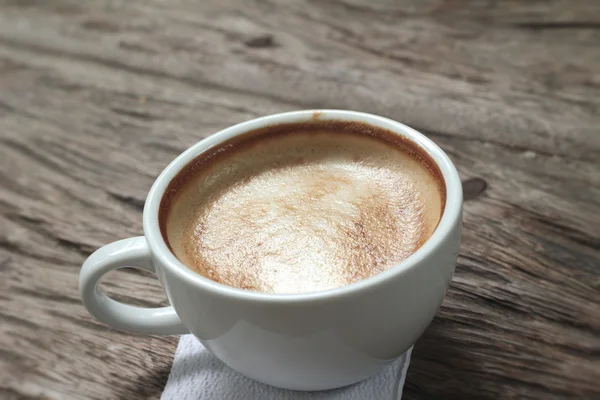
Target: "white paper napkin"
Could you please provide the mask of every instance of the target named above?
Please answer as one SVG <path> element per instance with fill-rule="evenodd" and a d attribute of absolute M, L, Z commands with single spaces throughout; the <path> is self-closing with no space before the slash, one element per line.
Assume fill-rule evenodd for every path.
<path fill-rule="evenodd" d="M 244 376 L 229 368 L 203 347 L 193 335 L 183 335 L 180 340 L 175 356 L 172 368 L 165 388 L 162 394 L 161 400 L 316 400 L 364 400 L 368 399 L 385 400 L 397 400 L 401 398 L 407 370 L 410 362 L 412 347 L 397 360 L 377 375 L 354 385 L 334 390 L 315 392 L 304 392 L 284 390 L 260 383 Z"/>

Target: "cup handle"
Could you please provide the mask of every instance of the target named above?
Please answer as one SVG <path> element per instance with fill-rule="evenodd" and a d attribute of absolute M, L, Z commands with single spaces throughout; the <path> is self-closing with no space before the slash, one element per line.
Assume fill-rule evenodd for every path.
<path fill-rule="evenodd" d="M 169 335 L 189 333 L 172 306 L 159 308 L 143 308 L 126 305 L 107 297 L 99 288 L 99 280 L 110 271 L 124 267 L 131 267 L 140 268 L 155 273 L 148 244 L 144 237 L 140 236 L 117 241 L 102 247 L 94 252 L 84 263 L 80 271 L 79 288 L 84 305 L 93 316 L 99 320 L 120 330 L 151 334 Z"/>

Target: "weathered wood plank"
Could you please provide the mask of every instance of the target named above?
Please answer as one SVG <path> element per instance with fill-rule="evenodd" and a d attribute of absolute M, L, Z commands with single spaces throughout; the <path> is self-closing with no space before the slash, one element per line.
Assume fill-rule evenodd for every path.
<path fill-rule="evenodd" d="M 141 234 L 141 213 L 145 195 L 156 176 L 179 152 L 207 135 L 233 123 L 269 113 L 302 108 L 346 108 L 372 112 L 398 119 L 428 134 L 448 152 L 467 182 L 463 242 L 455 279 L 437 319 L 417 345 L 407 381 L 406 397 L 509 398 L 592 398 L 600 396 L 600 146 L 600 4 L 595 1 L 501 1 L 452 0 L 363 2 L 358 0 L 314 1 L 93 1 L 58 0 L 51 2 L 2 0 L 0 4 L 0 314 L 0 396 L 10 398 L 121 398 L 158 397 L 168 374 L 177 338 L 140 338 L 117 332 L 93 320 L 78 302 L 77 279 L 80 264 L 93 249 L 118 238 Z M 119 272 L 106 277 L 105 288 L 114 297 L 139 305 L 156 306 L 166 301 L 155 278 L 140 272 Z"/>

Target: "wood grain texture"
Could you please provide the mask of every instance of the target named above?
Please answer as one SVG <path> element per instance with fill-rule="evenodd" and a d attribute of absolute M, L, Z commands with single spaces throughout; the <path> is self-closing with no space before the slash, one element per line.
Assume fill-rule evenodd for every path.
<path fill-rule="evenodd" d="M 78 267 L 92 250 L 115 239 L 142 234 L 141 213 L 146 193 L 156 176 L 179 152 L 209 134 L 234 123 L 270 113 L 303 108 L 346 108 L 376 113 L 405 122 L 429 135 L 453 158 L 465 183 L 464 235 L 457 270 L 450 291 L 434 323 L 415 346 L 404 398 L 600 398 L 600 2 L 589 0 L 484 1 L 480 0 L 355 0 L 147 1 L 0 0 L 0 356 L 0 398 L 158 398 L 168 375 L 177 337 L 137 337 L 115 331 L 93 320 L 81 306 L 77 290 Z M 167 302 L 154 277 L 135 271 L 110 274 L 103 286 L 115 298 L 139 305 L 156 306 Z"/>

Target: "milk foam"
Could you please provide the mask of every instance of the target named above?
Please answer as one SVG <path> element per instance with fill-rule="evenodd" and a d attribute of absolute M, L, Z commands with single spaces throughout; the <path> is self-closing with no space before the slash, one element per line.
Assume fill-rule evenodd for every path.
<path fill-rule="evenodd" d="M 188 267 L 210 279 L 230 286 L 262 292 L 283 293 L 301 293 L 336 288 L 370 277 L 398 263 L 416 251 L 432 234 L 440 220 L 444 202 L 443 187 L 430 162 L 418 156 L 408 144 L 392 144 L 371 136 L 327 128 L 306 130 L 297 129 L 220 148 L 213 159 L 199 161 L 179 186 L 171 188 L 172 195 L 163 211 L 166 215 L 163 231 L 175 255 Z"/>

